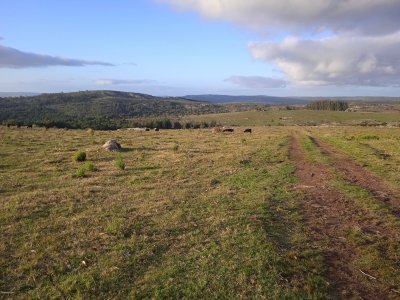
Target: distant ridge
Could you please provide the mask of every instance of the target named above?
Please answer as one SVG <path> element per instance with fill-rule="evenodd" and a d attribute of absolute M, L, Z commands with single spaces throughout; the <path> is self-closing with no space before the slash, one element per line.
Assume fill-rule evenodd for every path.
<path fill-rule="evenodd" d="M 242 96 L 223 95 L 209 94 L 205 94 L 203 95 L 189 95 L 182 97 L 184 98 L 192 100 L 212 102 L 213 103 L 251 103 L 274 104 L 282 104 L 280 105 L 289 104 L 306 104 L 310 101 L 306 98 L 288 97 L 281 97 L 261 95 L 247 96 L 246 95 Z"/>
<path fill-rule="evenodd" d="M 44 93 L 36 96 L 14 97 L 6 97 L 0 98 L 0 123 L 25 125 L 38 124 L 49 126 L 76 128 L 90 128 L 106 129 L 130 126 L 133 121 L 142 118 L 166 118 L 172 116 L 177 117 L 185 115 L 225 112 L 227 109 L 221 105 L 175 97 L 158 97 L 140 93 L 102 90 L 65 93 Z"/>
<path fill-rule="evenodd" d="M 40 93 L 24 92 L 0 92 L 0 97 L 24 97 L 35 96 L 40 95 Z"/>

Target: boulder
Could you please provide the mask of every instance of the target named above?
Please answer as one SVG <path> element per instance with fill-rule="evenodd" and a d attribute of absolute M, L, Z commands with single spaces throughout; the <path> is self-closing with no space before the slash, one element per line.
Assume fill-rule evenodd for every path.
<path fill-rule="evenodd" d="M 108 140 L 103 146 L 104 149 L 108 151 L 116 152 L 120 152 L 121 150 L 121 144 L 114 140 Z"/>

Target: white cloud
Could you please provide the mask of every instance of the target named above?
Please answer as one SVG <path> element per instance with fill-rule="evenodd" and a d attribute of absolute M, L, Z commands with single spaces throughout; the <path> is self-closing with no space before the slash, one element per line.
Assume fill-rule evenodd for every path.
<path fill-rule="evenodd" d="M 149 80 L 144 80 L 140 79 L 134 80 L 114 79 L 100 79 L 93 82 L 97 85 L 105 86 L 110 85 L 138 85 L 155 83 L 155 81 Z"/>
<path fill-rule="evenodd" d="M 400 61 L 399 57 L 400 41 L 400 32 L 382 36 L 367 37 L 339 36 L 317 40 L 301 40 L 297 38 L 287 38 L 281 42 L 277 43 L 268 42 L 264 43 L 250 43 L 249 48 L 253 57 L 257 59 L 275 63 L 288 77 L 291 81 L 303 84 L 340 85 L 392 86 L 398 85 L 400 81 Z"/>
<path fill-rule="evenodd" d="M 255 89 L 281 88 L 282 88 L 286 87 L 287 83 L 286 81 L 280 79 L 258 76 L 232 76 L 224 80 L 226 81 L 246 88 Z"/>
<path fill-rule="evenodd" d="M 95 61 L 90 61 L 77 59 L 73 59 L 54 56 L 25 52 L 17 49 L 0 45 L 0 68 L 24 68 L 37 67 L 60 66 L 81 66 L 94 65 L 113 66 L 113 64 L 107 62 Z"/>
<path fill-rule="evenodd" d="M 176 7 L 186 10 L 194 10 L 209 18 L 229 21 L 253 28 L 261 28 L 269 31 L 280 30 L 287 30 L 294 32 L 327 30 L 335 32 L 354 31 L 370 34 L 389 33 L 399 29 L 400 5 L 400 0 L 244 0 L 157 0 L 159 1 L 169 3 Z"/>
<path fill-rule="evenodd" d="M 250 43 L 248 47 L 253 57 L 275 65 L 286 75 L 288 81 L 294 84 L 307 85 L 348 85 L 371 86 L 399 86 L 400 76 L 400 0 L 238 0 L 159 0 L 184 10 L 194 10 L 208 18 L 228 21 L 261 32 L 267 32 L 275 38 L 266 42 Z M 244 77 L 232 77 L 229 81 L 243 86 L 262 85 L 262 80 L 253 79 Z"/>

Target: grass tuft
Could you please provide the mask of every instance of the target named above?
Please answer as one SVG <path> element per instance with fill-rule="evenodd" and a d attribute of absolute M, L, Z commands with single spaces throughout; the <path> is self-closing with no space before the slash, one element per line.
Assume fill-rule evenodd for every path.
<path fill-rule="evenodd" d="M 76 153 L 73 156 L 73 160 L 77 162 L 82 162 L 86 160 L 86 153 L 81 151 Z"/>
<path fill-rule="evenodd" d="M 118 156 L 115 161 L 115 165 L 118 169 L 123 170 L 125 170 L 125 163 L 122 158 L 121 156 Z"/>
<path fill-rule="evenodd" d="M 79 178 L 84 177 L 86 173 L 86 166 L 80 166 L 76 171 L 75 176 Z"/>
<path fill-rule="evenodd" d="M 86 170 L 90 172 L 93 172 L 97 170 L 97 169 L 93 162 L 89 161 L 85 164 L 85 166 Z"/>

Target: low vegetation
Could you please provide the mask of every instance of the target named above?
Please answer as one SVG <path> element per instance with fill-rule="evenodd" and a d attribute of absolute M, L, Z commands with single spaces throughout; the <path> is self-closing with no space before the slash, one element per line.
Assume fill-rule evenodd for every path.
<path fill-rule="evenodd" d="M 118 169 L 123 170 L 125 169 L 125 163 L 122 158 L 121 156 L 118 156 L 115 161 L 115 164 Z"/>
<path fill-rule="evenodd" d="M 0 247 L 1 290 L 12 299 L 41 298 L 209 298 L 234 297 L 259 298 L 267 295 L 274 298 L 326 298 L 329 289 L 324 274 L 323 260 L 317 249 L 309 249 L 304 242 L 306 236 L 296 199 L 298 194 L 290 188 L 295 181 L 288 151 L 290 139 L 286 130 L 259 129 L 243 142 L 241 134 L 214 134 L 209 130 L 149 132 L 118 131 L 112 132 L 95 131 L 92 135 L 85 131 L 48 129 L 13 129 L 2 127 L 0 132 L 3 139 L 0 149 L 2 156 L 0 188 L 1 195 L 0 216 L 2 243 Z M 122 173 L 114 167 L 115 153 L 103 152 L 100 145 L 110 138 L 120 141 L 124 149 L 123 160 L 129 167 Z M 70 177 L 77 165 L 68 158 L 83 147 L 97 168 L 98 172 L 88 172 L 87 166 L 83 163 L 84 177 Z"/>
<path fill-rule="evenodd" d="M 337 297 L 338 287 L 331 276 L 332 268 L 329 256 L 335 248 L 333 243 L 341 243 L 358 254 L 346 265 L 355 275 L 353 281 L 381 291 L 390 298 L 396 299 L 400 277 L 398 270 L 399 219 L 390 205 L 379 200 L 375 194 L 344 178 L 337 170 L 335 159 L 317 147 L 317 141 L 323 141 L 352 158 L 379 177 L 396 191 L 400 191 L 399 170 L 400 128 L 308 127 L 275 126 L 253 127 L 252 134 L 245 134 L 242 127 L 229 134 L 205 129 L 150 131 L 130 131 L 72 130 L 33 128 L 8 128 L 3 125 L 0 129 L 1 142 L 0 185 L 0 275 L 1 297 L 8 299 L 36 299 L 61 298 L 84 299 L 189 298 L 218 299 L 222 298 L 269 299 L 327 299 Z M 338 199 L 356 212 L 352 222 L 340 224 L 337 236 L 317 238 L 307 210 L 323 210 L 328 204 L 317 203 L 314 207 L 305 201 L 309 188 L 297 175 L 296 162 L 291 152 L 294 138 L 298 139 L 308 166 L 323 169 L 324 187 L 341 195 Z M 123 151 L 118 154 L 101 149 L 104 142 L 111 139 L 121 143 Z M 83 149 L 90 160 L 82 163 L 70 159 Z M 293 111 L 285 111 L 283 117 L 292 116 Z M 377 279 L 373 282 L 360 271 Z M 315 175 L 305 171 L 310 179 Z M 335 116 L 341 112 L 330 112 Z"/>
<path fill-rule="evenodd" d="M 86 160 L 86 153 L 81 151 L 80 152 L 76 152 L 73 156 L 73 159 L 77 162 L 81 162 Z"/>

